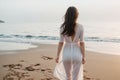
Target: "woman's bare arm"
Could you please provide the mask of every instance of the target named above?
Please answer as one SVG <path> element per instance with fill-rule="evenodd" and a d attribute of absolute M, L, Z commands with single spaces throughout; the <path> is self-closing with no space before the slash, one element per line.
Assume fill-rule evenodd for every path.
<path fill-rule="evenodd" d="M 57 58 L 59 58 L 60 53 L 63 46 L 63 42 L 59 42 L 58 47 L 57 54 Z"/>
<path fill-rule="evenodd" d="M 83 58 L 85 58 L 85 43 L 84 42 L 80 42 L 80 48 Z"/>
<path fill-rule="evenodd" d="M 58 47 L 57 54 L 56 63 L 60 62 L 59 61 L 59 58 L 61 50 L 63 46 L 63 42 L 59 42 Z"/>
<path fill-rule="evenodd" d="M 80 48 L 82 55 L 82 64 L 85 64 L 86 61 L 85 56 L 85 43 L 84 42 L 80 42 Z"/>

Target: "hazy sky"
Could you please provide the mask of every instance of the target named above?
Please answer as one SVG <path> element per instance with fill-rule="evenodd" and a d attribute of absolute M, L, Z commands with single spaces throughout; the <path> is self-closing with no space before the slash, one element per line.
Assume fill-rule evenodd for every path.
<path fill-rule="evenodd" d="M 10 23 L 23 23 L 40 22 L 51 22 L 58 21 L 58 22 L 62 20 L 62 16 L 63 17 L 65 13 L 67 8 L 70 6 L 76 6 L 78 8 L 79 12 L 79 20 L 84 21 L 120 21 L 120 1 L 118 0 L 0 0 L 0 20 L 3 20 Z"/>

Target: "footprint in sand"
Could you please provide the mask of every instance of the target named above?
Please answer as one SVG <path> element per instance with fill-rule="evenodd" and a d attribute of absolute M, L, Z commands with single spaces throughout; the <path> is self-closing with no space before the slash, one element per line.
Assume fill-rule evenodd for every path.
<path fill-rule="evenodd" d="M 29 67 L 25 67 L 25 70 L 30 71 L 35 71 L 35 69 L 31 66 L 27 66 Z"/>
<path fill-rule="evenodd" d="M 41 69 L 42 73 L 43 72 L 47 71 L 48 73 L 52 73 L 52 70 L 48 68 L 46 69 Z"/>
<path fill-rule="evenodd" d="M 22 64 L 6 64 L 8 65 L 4 65 L 2 66 L 6 68 L 7 67 L 10 69 L 15 68 L 13 69 L 18 69 L 22 68 Z"/>
<path fill-rule="evenodd" d="M 40 66 L 39 62 L 38 64 L 33 65 L 35 66 Z"/>
<path fill-rule="evenodd" d="M 54 58 L 46 56 L 42 56 L 41 58 L 45 60 L 52 60 Z"/>
<path fill-rule="evenodd" d="M 30 66 L 25 67 L 24 71 L 25 70 L 30 71 L 40 70 L 40 64 L 38 62 L 37 64 Z"/>
<path fill-rule="evenodd" d="M 25 62 L 25 60 L 20 60 L 20 62 Z"/>

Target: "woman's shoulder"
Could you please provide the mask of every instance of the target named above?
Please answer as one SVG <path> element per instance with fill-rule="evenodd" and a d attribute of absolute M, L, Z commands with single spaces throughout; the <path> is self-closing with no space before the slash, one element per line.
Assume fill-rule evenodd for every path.
<path fill-rule="evenodd" d="M 77 23 L 77 26 L 81 29 L 83 29 L 83 25 L 79 23 Z"/>
<path fill-rule="evenodd" d="M 82 27 L 83 27 L 83 25 L 79 23 L 77 23 L 77 26 Z"/>

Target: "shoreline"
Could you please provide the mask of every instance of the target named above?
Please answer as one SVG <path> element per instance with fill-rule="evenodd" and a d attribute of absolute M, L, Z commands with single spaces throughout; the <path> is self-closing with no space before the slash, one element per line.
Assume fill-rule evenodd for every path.
<path fill-rule="evenodd" d="M 44 45 L 53 45 L 57 46 L 57 44 L 51 44 L 37 43 L 32 43 L 29 45 L 34 46 L 36 47 L 30 47 L 26 49 L 22 49 L 12 50 L 8 50 L 4 51 L 6 50 L 0 51 L 0 53 L 7 53 L 5 54 L 0 54 L 1 55 L 7 55 L 8 52 L 8 54 L 11 53 L 9 54 L 13 53 L 13 54 L 18 51 L 20 52 L 21 51 L 27 51 L 27 50 L 39 48 L 39 46 Z M 112 54 L 108 52 L 99 51 L 91 49 L 87 48 L 89 49 L 86 49 L 86 51 L 95 53 L 100 54 L 102 54 L 114 56 L 120 56 L 119 54 Z"/>
<path fill-rule="evenodd" d="M 29 76 L 25 76 L 25 79 L 21 76 L 23 79 L 24 80 L 43 80 L 50 79 L 51 77 L 51 80 L 57 80 L 57 79 L 53 77 L 52 73 L 54 69 L 56 63 L 55 62 L 57 47 L 57 45 L 51 44 L 38 44 L 38 47 L 26 50 L 18 50 L 14 52 L 16 54 L 10 54 L 0 55 L 0 80 L 1 80 L 9 74 L 7 73 L 9 73 L 13 74 L 12 70 L 14 70 L 14 72 L 17 72 L 21 74 L 23 73 L 27 75 Z M 98 53 L 90 51 L 86 51 L 86 62 L 84 66 L 84 80 L 119 80 L 120 78 L 119 73 L 120 75 L 120 56 L 115 55 L 111 55 L 100 53 Z M 11 78 L 18 78 L 17 75 L 13 76 L 11 75 L 10 79 Z"/>

